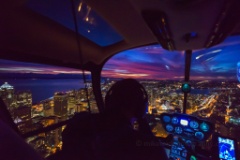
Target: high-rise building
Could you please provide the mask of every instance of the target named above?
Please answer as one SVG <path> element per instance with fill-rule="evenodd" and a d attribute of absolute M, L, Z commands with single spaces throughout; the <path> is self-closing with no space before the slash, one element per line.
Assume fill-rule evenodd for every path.
<path fill-rule="evenodd" d="M 14 99 L 14 87 L 9 84 L 7 83 L 9 82 L 5 82 L 1 87 L 0 85 L 0 96 L 9 110 L 12 110 Z"/>
<path fill-rule="evenodd" d="M 60 92 L 56 92 L 54 96 L 54 114 L 58 116 L 63 117 L 67 116 L 67 103 L 68 99 L 66 98 L 68 98 L 66 93 Z"/>
<path fill-rule="evenodd" d="M 52 99 L 48 99 L 43 101 L 42 101 L 44 113 L 45 118 L 46 117 L 55 115 L 54 114 L 54 101 Z"/>
<path fill-rule="evenodd" d="M 18 92 L 15 94 L 16 98 L 16 102 L 18 106 L 26 106 L 31 107 L 32 105 L 32 93 L 29 91 L 20 91 L 22 92 Z"/>
<path fill-rule="evenodd" d="M 71 109 L 72 110 L 75 108 L 76 104 L 76 99 L 74 95 L 69 95 L 68 98 L 68 113 L 71 113 Z"/>

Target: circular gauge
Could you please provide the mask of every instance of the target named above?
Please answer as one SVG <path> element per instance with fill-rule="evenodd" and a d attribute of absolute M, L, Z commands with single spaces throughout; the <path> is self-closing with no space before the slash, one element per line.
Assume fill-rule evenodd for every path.
<path fill-rule="evenodd" d="M 183 131 L 181 127 L 175 127 L 175 131 L 177 134 L 181 134 Z"/>
<path fill-rule="evenodd" d="M 199 123 L 197 121 L 193 120 L 194 121 L 190 121 L 190 127 L 194 129 L 198 128 L 199 127 Z"/>
<path fill-rule="evenodd" d="M 205 132 L 209 131 L 209 125 L 206 123 L 204 122 L 200 124 L 200 129 Z"/>
<path fill-rule="evenodd" d="M 200 140 L 202 140 L 204 138 L 204 134 L 201 132 L 196 132 L 195 135 L 196 138 Z"/>
<path fill-rule="evenodd" d="M 163 121 L 166 122 L 170 122 L 170 117 L 165 115 L 164 117 L 163 115 Z"/>
<path fill-rule="evenodd" d="M 171 121 L 173 124 L 178 124 L 179 121 L 177 117 L 173 117 Z"/>
<path fill-rule="evenodd" d="M 187 140 L 184 142 L 188 145 L 186 146 L 191 146 L 192 145 L 192 141 L 191 140 Z"/>
<path fill-rule="evenodd" d="M 166 125 L 166 131 L 168 132 L 172 132 L 174 129 L 175 128 L 171 125 L 170 124 Z"/>

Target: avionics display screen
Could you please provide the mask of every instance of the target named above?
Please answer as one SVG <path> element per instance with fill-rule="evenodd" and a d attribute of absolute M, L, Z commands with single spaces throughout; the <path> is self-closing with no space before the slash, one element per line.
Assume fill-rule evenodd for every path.
<path fill-rule="evenodd" d="M 228 138 L 218 137 L 218 143 L 219 159 L 222 160 L 236 160 L 236 151 L 235 144 L 234 140 Z"/>
<path fill-rule="evenodd" d="M 180 122 L 181 125 L 186 126 L 188 125 L 188 121 L 183 119 L 181 119 Z"/>

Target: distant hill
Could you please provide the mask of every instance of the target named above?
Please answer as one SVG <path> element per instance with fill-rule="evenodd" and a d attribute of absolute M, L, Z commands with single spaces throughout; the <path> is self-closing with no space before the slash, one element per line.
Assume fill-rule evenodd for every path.
<path fill-rule="evenodd" d="M 27 73 L 0 73 L 1 80 L 2 79 L 82 79 L 82 75 L 80 74 L 43 74 Z M 86 78 L 89 79 L 91 78 L 90 75 L 86 75 Z"/>

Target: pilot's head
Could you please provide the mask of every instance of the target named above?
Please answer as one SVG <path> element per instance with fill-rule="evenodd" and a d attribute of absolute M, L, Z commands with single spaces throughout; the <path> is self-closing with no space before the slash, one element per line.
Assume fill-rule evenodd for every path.
<path fill-rule="evenodd" d="M 142 118 L 145 113 L 148 103 L 148 97 L 146 92 L 143 86 L 137 81 L 133 79 L 124 79 L 115 83 L 110 89 L 107 94 L 105 98 L 105 109 L 108 110 L 115 112 L 119 112 L 119 113 L 124 115 L 128 118 L 134 118 L 132 117 L 138 118 Z"/>

